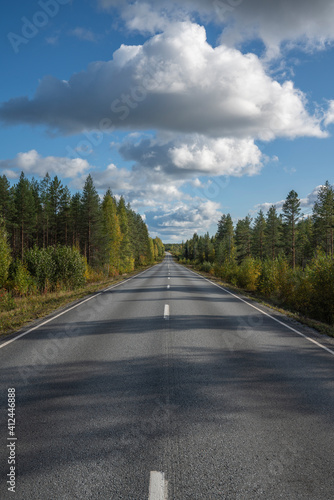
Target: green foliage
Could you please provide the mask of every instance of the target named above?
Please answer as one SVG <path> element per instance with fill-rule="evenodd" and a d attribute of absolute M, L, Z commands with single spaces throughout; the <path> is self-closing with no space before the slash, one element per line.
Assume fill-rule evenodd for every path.
<path fill-rule="evenodd" d="M 10 280 L 9 284 L 12 291 L 15 295 L 22 296 L 27 295 L 36 291 L 36 283 L 24 264 L 20 260 L 16 260 L 11 266 L 10 273 Z"/>
<path fill-rule="evenodd" d="M 76 288 L 84 285 L 85 281 L 86 264 L 85 260 L 77 249 L 64 246 L 59 246 L 54 248 L 50 252 L 55 265 L 54 278 L 54 284 L 56 279 L 58 284 L 67 288 Z"/>
<path fill-rule="evenodd" d="M 0 290 L 0 312 L 7 311 L 9 311 L 15 309 L 15 301 L 13 297 L 11 292 L 9 292 L 3 288 L 1 289 Z"/>
<path fill-rule="evenodd" d="M 334 260 L 329 256 L 319 255 L 311 262 L 307 269 L 307 273 L 311 284 L 312 298 L 312 308 L 311 313 L 314 318 L 334 325 Z"/>
<path fill-rule="evenodd" d="M 131 247 L 129 221 L 127 210 L 125 204 L 124 198 L 121 196 L 117 209 L 117 215 L 118 215 L 121 232 L 120 258 L 120 267 L 119 269 L 121 274 L 131 272 L 134 268 L 135 263 Z"/>
<path fill-rule="evenodd" d="M 25 253 L 25 260 L 27 268 L 30 273 L 36 279 L 37 286 L 40 291 L 46 292 L 50 289 L 52 289 L 55 281 L 56 266 L 52 255 L 53 251 L 53 247 L 43 248 L 39 248 L 36 246 Z"/>
<path fill-rule="evenodd" d="M 272 260 L 268 258 L 261 262 L 261 270 L 260 275 L 258 281 L 258 290 L 262 295 L 266 297 L 270 297 L 276 289 L 277 281 L 277 262 Z"/>
<path fill-rule="evenodd" d="M 252 238 L 251 222 L 252 220 L 249 215 L 242 219 L 238 220 L 236 227 L 235 233 L 236 247 L 238 261 L 240 262 L 247 258 L 251 256 L 251 236 Z"/>
<path fill-rule="evenodd" d="M 122 237 L 117 211 L 116 203 L 112 196 L 110 191 L 108 191 L 105 196 L 102 205 L 103 221 L 105 234 L 106 256 L 106 262 L 109 276 L 115 276 L 119 273 L 120 263 L 120 249 Z"/>
<path fill-rule="evenodd" d="M 85 282 L 86 264 L 84 259 L 76 248 L 72 248 L 63 246 L 49 247 L 45 249 L 35 247 L 27 251 L 25 255 L 25 262 L 30 273 L 35 279 L 39 290 L 45 292 L 49 290 L 54 290 L 58 287 L 71 288 L 82 286 Z"/>
<path fill-rule="evenodd" d="M 6 229 L 5 224 L 2 218 L 0 216 L 0 288 L 5 286 L 8 278 L 9 268 L 12 260 L 11 255 L 10 247 L 8 242 Z"/>
<path fill-rule="evenodd" d="M 261 274 L 261 262 L 251 257 L 245 258 L 237 269 L 237 275 L 236 277 L 238 286 L 246 290 L 251 291 L 255 291 L 258 285 L 258 281 Z"/>
<path fill-rule="evenodd" d="M 204 272 L 210 273 L 212 269 L 212 267 L 213 267 L 211 262 L 205 261 L 200 265 L 200 267 L 199 269 Z"/>
<path fill-rule="evenodd" d="M 313 212 L 314 230 L 316 241 L 316 245 L 321 246 L 327 255 L 333 256 L 334 252 L 334 188 L 326 181 L 325 185 L 321 187 L 318 193 L 317 200 L 314 205 Z"/>
<path fill-rule="evenodd" d="M 263 211 L 259 212 L 252 227 L 250 217 L 239 220 L 235 229 L 230 214 L 223 215 L 218 223 L 218 229 L 215 237 L 210 239 L 208 233 L 201 237 L 195 233 L 192 238 L 178 246 L 177 251 L 179 262 L 193 265 L 199 269 L 211 273 L 226 282 L 260 294 L 277 304 L 291 309 L 314 319 L 334 324 L 334 243 L 334 188 L 327 182 L 320 188 L 313 212 L 313 217 L 303 218 L 300 209 L 300 201 L 295 191 L 290 191 L 283 205 L 282 212 L 283 216 L 279 215 L 274 205 L 270 207 L 265 218 Z"/>

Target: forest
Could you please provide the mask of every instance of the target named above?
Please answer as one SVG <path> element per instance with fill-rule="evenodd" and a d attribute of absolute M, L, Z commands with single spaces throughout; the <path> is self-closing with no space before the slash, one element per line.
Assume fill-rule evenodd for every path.
<path fill-rule="evenodd" d="M 219 221 L 216 236 L 210 237 L 208 233 L 203 236 L 194 234 L 192 238 L 181 245 L 166 245 L 166 248 L 176 255 L 181 263 L 194 265 L 198 269 L 209 273 L 228 283 L 271 300 L 274 303 L 319 321 L 334 324 L 334 249 L 333 245 L 334 225 L 334 187 L 327 181 L 319 190 L 312 214 L 308 216 L 303 215 L 298 194 L 293 190 L 289 191 L 280 213 L 273 204 L 265 215 L 261 209 L 253 219 L 248 215 L 234 223 L 230 214 L 224 214 Z"/>
<path fill-rule="evenodd" d="M 160 238 L 150 239 L 147 227 L 141 216 L 130 208 L 122 196 L 118 200 L 109 189 L 101 200 L 90 174 L 87 178 L 82 191 L 72 195 L 68 187 L 63 185 L 57 176 L 51 178 L 48 174 L 41 180 L 29 180 L 22 172 L 16 184 L 11 186 L 5 175 L 0 177 L 0 298 L 10 295 L 17 296 L 24 296 L 35 293 L 42 293 L 62 289 L 72 289 L 83 285 L 88 281 L 97 281 L 102 277 L 112 277 L 130 272 L 140 267 L 150 265 L 164 257 L 164 248 Z"/>

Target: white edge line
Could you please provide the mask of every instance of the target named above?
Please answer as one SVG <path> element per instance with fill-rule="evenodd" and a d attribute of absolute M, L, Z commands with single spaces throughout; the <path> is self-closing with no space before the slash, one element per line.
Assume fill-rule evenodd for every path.
<path fill-rule="evenodd" d="M 169 319 L 170 312 L 169 307 L 169 305 L 167 304 L 165 304 L 164 309 L 164 319 Z"/>
<path fill-rule="evenodd" d="M 167 489 L 168 483 L 165 479 L 163 472 L 152 471 L 150 472 L 149 493 L 149 500 L 167 500 Z"/>
<path fill-rule="evenodd" d="M 0 349 L 6 346 L 22 337 L 43 326 L 63 315 L 74 309 L 98 296 L 107 291 L 118 286 L 122 285 L 131 280 L 153 268 L 155 265 L 144 271 L 134 276 L 109 287 L 103 290 L 96 294 L 91 296 L 68 309 L 34 327 L 20 334 L 4 343 L 0 345 Z"/>
<path fill-rule="evenodd" d="M 249 306 L 283 326 L 294 332 L 323 349 L 329 353 L 334 356 L 334 351 L 326 347 L 320 343 L 304 334 L 294 328 L 279 320 L 245 300 L 231 292 L 220 285 L 217 284 L 197 273 L 187 268 L 191 273 L 192 273 L 198 276 L 204 280 L 221 289 L 227 293 L 243 302 Z"/>

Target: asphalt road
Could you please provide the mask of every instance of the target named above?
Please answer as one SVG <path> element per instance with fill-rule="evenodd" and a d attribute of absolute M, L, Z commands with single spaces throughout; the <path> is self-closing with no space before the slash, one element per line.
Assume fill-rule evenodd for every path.
<path fill-rule="evenodd" d="M 1 474 L 0 497 L 26 500 L 53 499 L 164 500 L 206 500 L 225 499 L 241 500 L 264 499 L 313 500 L 334 499 L 334 347 L 329 340 L 315 337 L 327 350 L 261 312 L 270 312 L 276 319 L 309 336 L 308 332 L 261 306 L 256 309 L 174 262 L 167 256 L 164 262 L 114 288 L 107 290 L 10 343 L 0 345 L 1 426 Z M 9 437 L 7 426 L 7 388 L 15 388 L 16 404 L 15 441 Z M 15 494 L 7 490 L 10 453 L 15 462 Z"/>

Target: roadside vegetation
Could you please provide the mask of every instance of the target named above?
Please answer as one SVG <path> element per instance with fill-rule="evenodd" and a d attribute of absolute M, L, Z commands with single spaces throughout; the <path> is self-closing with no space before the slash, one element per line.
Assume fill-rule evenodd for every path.
<path fill-rule="evenodd" d="M 5 176 L 0 177 L 0 332 L 6 332 L 18 328 L 26 322 L 41 316 L 70 301 L 93 292 L 111 282 L 161 260 L 164 255 L 164 246 L 159 238 L 150 238 L 147 227 L 141 216 L 132 210 L 122 197 L 117 200 L 109 189 L 101 201 L 90 174 L 87 178 L 82 193 L 71 194 L 68 188 L 61 183 L 56 176 L 53 180 L 47 175 L 40 181 L 27 179 L 22 172 L 18 183 L 11 186 Z"/>
<path fill-rule="evenodd" d="M 334 188 L 327 182 L 320 190 L 311 215 L 307 217 L 303 216 L 298 196 L 295 191 L 290 191 L 283 205 L 281 215 L 273 205 L 265 215 L 261 209 L 253 221 L 249 215 L 234 224 L 230 214 L 223 215 L 218 223 L 218 229 L 216 235 L 210 238 L 209 234 L 202 236 L 195 234 L 191 239 L 180 245 L 170 245 L 165 248 L 176 255 L 180 263 L 191 265 L 197 269 L 220 279 L 224 282 L 238 287 L 275 305 L 289 310 L 302 316 L 334 326 L 334 250 L 333 246 L 334 224 Z"/>

